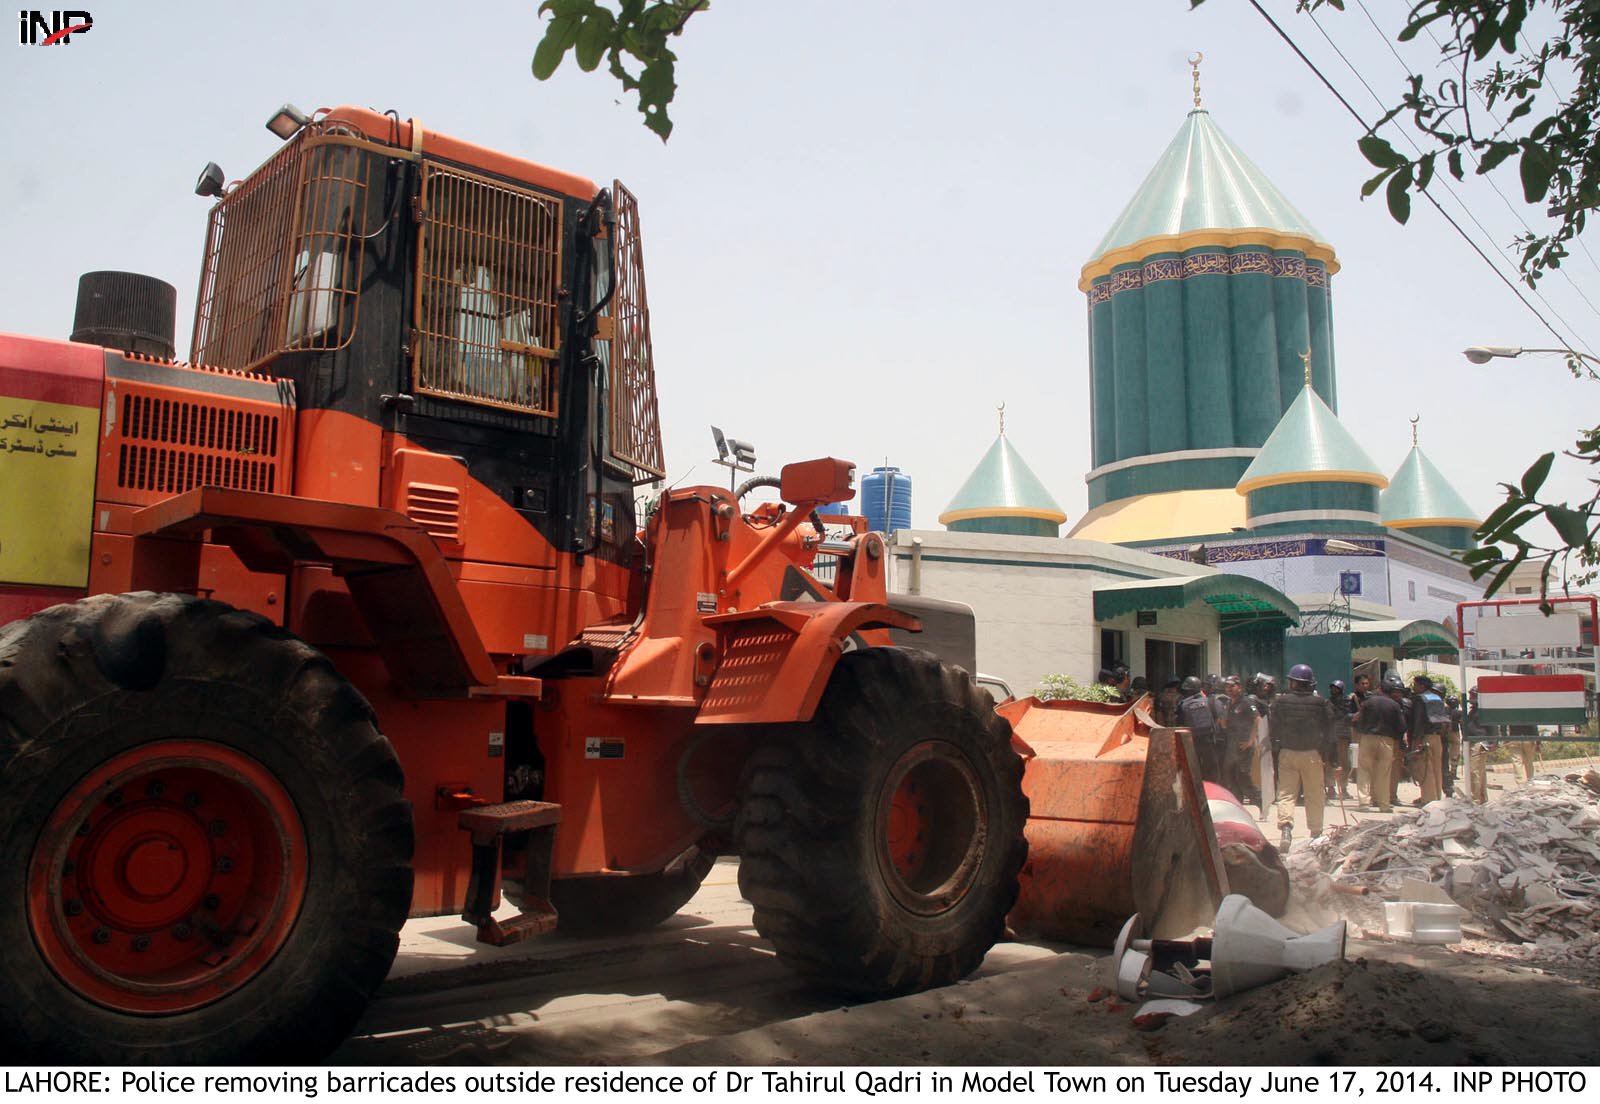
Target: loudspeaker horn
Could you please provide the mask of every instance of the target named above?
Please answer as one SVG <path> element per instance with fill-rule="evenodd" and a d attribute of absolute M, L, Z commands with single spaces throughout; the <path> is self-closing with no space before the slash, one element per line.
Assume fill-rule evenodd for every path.
<path fill-rule="evenodd" d="M 1282 925 L 1241 895 L 1234 894 L 1225 897 L 1217 913 L 1211 955 L 1212 994 L 1220 998 L 1343 958 L 1346 939 L 1346 923 L 1340 921 L 1316 932 L 1302 935 Z"/>

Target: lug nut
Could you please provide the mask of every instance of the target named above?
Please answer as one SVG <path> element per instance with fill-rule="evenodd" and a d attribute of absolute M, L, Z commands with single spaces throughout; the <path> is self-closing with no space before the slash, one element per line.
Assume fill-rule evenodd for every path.
<path fill-rule="evenodd" d="M 216 861 L 215 868 L 218 873 L 226 874 L 231 872 L 234 867 L 233 860 L 227 856 L 221 856 Z"/>
<path fill-rule="evenodd" d="M 204 909 L 214 911 L 220 907 L 220 897 L 214 894 L 204 896 L 203 903 Z"/>
<path fill-rule="evenodd" d="M 151 942 L 149 936 L 137 936 L 132 942 L 132 949 L 137 952 L 142 952 L 148 950 Z"/>
<path fill-rule="evenodd" d="M 111 938 L 111 931 L 103 926 L 95 930 L 92 935 L 92 939 L 95 944 L 102 945 L 106 944 Z"/>
<path fill-rule="evenodd" d="M 161 797 L 165 791 L 165 784 L 159 780 L 152 780 L 147 787 L 147 794 L 152 797 Z"/>
<path fill-rule="evenodd" d="M 198 792 L 190 791 L 183 796 L 183 803 L 185 807 L 192 809 L 198 807 L 201 803 L 201 796 Z"/>
<path fill-rule="evenodd" d="M 79 826 L 77 830 L 77 835 L 81 837 L 89 835 L 92 830 L 92 825 L 90 821 L 86 819 Z"/>
<path fill-rule="evenodd" d="M 123 800 L 123 793 L 119 790 L 108 793 L 105 800 L 107 804 L 113 807 L 119 806 Z"/>
<path fill-rule="evenodd" d="M 81 901 L 76 899 L 69 899 L 64 904 L 64 911 L 67 916 L 72 917 L 80 915 L 83 910 L 83 905 Z"/>
<path fill-rule="evenodd" d="M 171 933 L 174 938 L 180 941 L 187 941 L 193 936 L 193 927 L 187 922 L 179 922 L 172 927 Z"/>
<path fill-rule="evenodd" d="M 208 829 L 211 836 L 219 838 L 227 834 L 227 827 L 226 822 L 220 819 L 216 819 L 211 822 Z"/>

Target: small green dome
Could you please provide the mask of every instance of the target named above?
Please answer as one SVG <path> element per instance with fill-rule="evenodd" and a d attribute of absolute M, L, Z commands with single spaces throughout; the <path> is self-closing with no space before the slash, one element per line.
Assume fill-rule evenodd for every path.
<path fill-rule="evenodd" d="M 1298 483 L 1349 483 L 1369 485 L 1381 489 L 1388 485 L 1388 479 L 1308 383 L 1290 406 L 1235 487 L 1240 496 L 1269 487 Z"/>
<path fill-rule="evenodd" d="M 1381 518 L 1385 525 L 1394 528 L 1412 528 L 1444 526 L 1476 529 L 1480 521 L 1471 507 L 1415 444 L 1380 499 Z"/>
<path fill-rule="evenodd" d="M 1057 526 L 1065 522 L 1067 516 L 1002 432 L 938 518 L 942 525 L 978 520 L 1011 518 L 1031 519 Z"/>
<path fill-rule="evenodd" d="M 1151 238 L 1175 236 L 1200 231 L 1266 229 L 1321 245 L 1325 239 L 1251 160 L 1224 134 L 1203 108 L 1190 111 L 1182 127 L 1093 253 L 1096 259 Z M 1330 260 L 1332 249 L 1325 247 Z"/>

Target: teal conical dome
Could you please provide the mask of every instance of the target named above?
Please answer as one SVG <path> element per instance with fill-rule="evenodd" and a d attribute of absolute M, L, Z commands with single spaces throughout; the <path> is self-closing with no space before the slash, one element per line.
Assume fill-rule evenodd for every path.
<path fill-rule="evenodd" d="M 938 518 L 951 531 L 980 532 L 1019 535 L 1056 536 L 1067 516 L 1002 432 Z"/>
<path fill-rule="evenodd" d="M 1451 548 L 1472 547 L 1471 532 L 1477 528 L 1480 520 L 1473 509 L 1415 444 L 1408 456 L 1380 496 L 1380 515 L 1385 526 L 1406 531 Z"/>
<path fill-rule="evenodd" d="M 1284 531 L 1314 525 L 1319 528 L 1366 532 L 1380 529 L 1379 494 L 1388 483 L 1387 478 L 1307 382 L 1238 483 L 1235 491 L 1246 498 L 1247 525 L 1251 530 Z"/>
<path fill-rule="evenodd" d="M 1241 495 L 1272 486 L 1308 482 L 1337 482 L 1369 485 L 1382 490 L 1389 480 L 1316 392 L 1308 384 L 1300 392 L 1235 487 Z"/>
<path fill-rule="evenodd" d="M 1323 244 L 1325 239 L 1268 178 L 1222 131 L 1203 108 L 1190 111 L 1183 125 L 1092 255 L 1098 258 L 1152 238 L 1185 234 L 1190 232 L 1262 228 Z"/>
<path fill-rule="evenodd" d="M 1090 512 L 1126 499 L 1233 488 L 1301 389 L 1300 351 L 1313 351 L 1313 386 L 1331 408 L 1338 410 L 1329 280 L 1339 267 L 1333 248 L 1256 164 L 1198 107 L 1186 114 L 1180 127 L 1082 268 L 1078 285 L 1089 297 L 1091 468 L 1086 477 Z"/>

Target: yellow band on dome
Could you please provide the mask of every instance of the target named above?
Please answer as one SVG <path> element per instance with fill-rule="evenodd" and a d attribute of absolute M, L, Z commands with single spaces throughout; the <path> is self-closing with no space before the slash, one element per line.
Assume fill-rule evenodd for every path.
<path fill-rule="evenodd" d="M 1332 246 L 1301 235 L 1259 226 L 1232 230 L 1204 229 L 1175 234 L 1151 236 L 1108 252 L 1084 265 L 1078 285 L 1080 291 L 1088 291 L 1094 279 L 1110 274 L 1115 266 L 1141 261 L 1156 253 L 1183 252 L 1206 246 L 1233 248 L 1249 245 L 1258 245 L 1271 249 L 1303 252 L 1307 258 L 1323 262 L 1329 275 L 1339 272 L 1340 266 Z"/>

